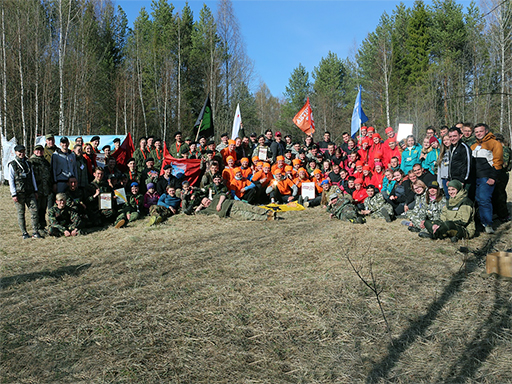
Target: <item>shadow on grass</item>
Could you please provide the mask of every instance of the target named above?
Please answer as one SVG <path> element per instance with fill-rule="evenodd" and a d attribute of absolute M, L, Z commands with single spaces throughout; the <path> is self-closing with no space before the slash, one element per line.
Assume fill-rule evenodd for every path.
<path fill-rule="evenodd" d="M 66 275 L 71 276 L 77 276 L 87 269 L 90 268 L 91 264 L 87 264 L 76 265 L 61 267 L 53 271 L 48 271 L 36 272 L 0 278 L 0 289 L 4 289 L 16 284 L 20 284 L 28 282 L 47 277 L 59 279 Z"/>
<path fill-rule="evenodd" d="M 473 378 L 478 369 L 491 353 L 495 346 L 506 330 L 510 329 L 512 318 L 512 305 L 508 302 L 508 298 L 503 296 L 503 290 L 499 288 L 502 282 L 497 278 L 494 283 L 494 304 L 491 312 L 484 323 L 475 331 L 475 336 L 467 346 L 464 352 L 451 367 L 446 379 L 440 380 L 440 382 L 451 383 L 460 383 L 466 381 L 466 379 Z"/>
<path fill-rule="evenodd" d="M 467 262 L 466 269 L 462 269 L 454 275 L 438 299 L 431 304 L 424 315 L 413 321 L 407 329 L 396 339 L 388 346 L 388 353 L 381 361 L 374 365 L 366 379 L 366 383 L 375 383 L 382 379 L 386 379 L 393 368 L 400 359 L 402 354 L 420 337 L 423 336 L 426 331 L 437 317 L 439 312 L 447 303 L 452 297 L 456 293 L 461 289 L 462 284 L 466 281 L 468 274 L 477 269 L 479 264 L 487 254 L 493 249 L 495 244 L 500 240 L 506 229 L 502 229 L 495 234 L 484 246 L 479 249 L 473 251 L 475 257 Z M 466 350 L 469 359 L 473 358 L 470 363 L 475 363 L 477 351 L 472 350 Z M 464 365 L 469 364 L 469 361 L 458 360 Z M 453 368 L 456 369 L 457 365 Z M 460 372 L 466 372 L 461 370 Z"/>

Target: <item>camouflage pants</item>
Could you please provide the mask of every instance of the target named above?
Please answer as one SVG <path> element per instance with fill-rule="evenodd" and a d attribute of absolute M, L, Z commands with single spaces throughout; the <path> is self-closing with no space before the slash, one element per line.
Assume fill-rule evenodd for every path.
<path fill-rule="evenodd" d="M 26 233 L 25 212 L 25 206 L 28 207 L 31 216 L 31 220 L 33 231 L 36 232 L 39 230 L 39 221 L 37 204 L 35 194 L 31 194 L 27 196 L 23 194 L 19 194 L 17 197 L 19 202 L 15 202 L 16 210 L 17 208 L 18 222 L 19 226 L 22 233 Z"/>
<path fill-rule="evenodd" d="M 452 221 L 445 221 L 445 222 L 438 220 L 435 221 L 427 220 L 425 222 L 425 227 L 429 233 L 433 236 L 434 239 L 443 239 L 448 237 L 452 237 L 456 236 L 458 239 L 469 238 L 466 229 Z M 439 227 L 434 234 L 433 225 L 439 225 Z"/>
<path fill-rule="evenodd" d="M 46 228 L 47 225 L 46 220 L 46 214 L 48 201 L 48 197 L 43 195 L 44 194 L 40 193 L 39 192 L 37 202 L 38 212 L 39 224 L 39 228 L 42 229 Z"/>
<path fill-rule="evenodd" d="M 117 216 L 115 223 L 116 225 L 119 221 L 124 220 L 130 222 L 132 222 L 141 218 L 142 218 L 142 215 L 138 212 L 132 212 L 126 211 L 128 212 L 123 212 Z M 127 217 L 128 214 L 130 214 L 130 218 Z"/>
<path fill-rule="evenodd" d="M 234 201 L 230 211 L 229 217 L 238 220 L 261 221 L 267 220 L 267 210 L 259 207 L 248 204 L 241 201 Z"/>
<path fill-rule="evenodd" d="M 169 209 L 163 206 L 156 205 L 152 205 L 149 210 L 149 214 L 152 216 L 160 216 L 164 219 L 166 219 L 172 216 L 173 212 Z"/>

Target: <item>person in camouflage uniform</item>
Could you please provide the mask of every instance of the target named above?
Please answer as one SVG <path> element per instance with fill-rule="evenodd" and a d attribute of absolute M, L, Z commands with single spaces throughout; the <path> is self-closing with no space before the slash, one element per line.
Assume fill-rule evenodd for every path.
<path fill-rule="evenodd" d="M 43 230 L 46 226 L 46 212 L 48 208 L 48 200 L 52 193 L 52 189 L 53 183 L 50 163 L 46 159 L 44 156 L 44 147 L 41 145 L 37 145 L 34 149 L 34 154 L 27 160 L 31 163 L 38 189 L 37 201 L 39 224 L 40 229 Z"/>
<path fill-rule="evenodd" d="M 421 180 L 417 180 L 412 184 L 412 188 L 415 193 L 414 209 L 407 210 L 406 215 L 407 220 L 402 221 L 402 224 L 408 226 L 408 229 L 413 232 L 420 232 L 421 229 L 426 218 L 427 200 L 426 201 L 427 188 L 425 184 Z"/>
<path fill-rule="evenodd" d="M 428 191 L 426 195 L 426 219 L 433 220 L 439 220 L 443 209 L 446 204 L 446 200 L 444 197 L 444 192 L 440 187 L 437 181 L 431 181 L 427 187 Z"/>
<path fill-rule="evenodd" d="M 202 199 L 201 204 L 196 208 L 195 212 L 200 214 L 211 215 L 216 215 L 222 218 L 230 217 L 236 220 L 259 221 L 267 221 L 276 220 L 277 217 L 274 211 L 251 205 L 242 201 L 229 199 L 226 194 L 216 194 L 212 200 L 206 197 Z"/>
<path fill-rule="evenodd" d="M 81 222 L 79 215 L 66 205 L 66 196 L 63 192 L 56 195 L 56 203 L 48 212 L 49 222 L 48 231 L 49 235 L 59 237 L 64 235 L 65 237 L 76 236 L 80 233 L 79 229 Z"/>
<path fill-rule="evenodd" d="M 329 198 L 329 202 L 327 206 L 327 210 L 330 214 L 330 218 L 336 218 L 342 221 L 346 221 L 360 224 L 365 223 L 365 219 L 357 214 L 357 210 L 354 204 L 351 196 L 347 194 L 340 196 L 334 192 Z"/>
<path fill-rule="evenodd" d="M 11 195 L 17 211 L 18 217 L 18 223 L 21 230 L 23 239 L 29 239 L 30 235 L 27 233 L 25 219 L 25 206 L 27 206 L 31 215 L 31 221 L 33 229 L 33 234 L 32 238 L 41 238 L 39 232 L 39 224 L 37 204 L 37 197 L 38 189 L 33 170 L 31 165 L 27 160 L 25 154 L 26 148 L 22 145 L 18 145 L 14 147 L 15 155 L 15 159 L 8 164 L 7 174 Z"/>
<path fill-rule="evenodd" d="M 430 220 L 426 220 L 424 224 L 428 232 L 420 232 L 419 236 L 424 238 L 439 239 L 450 237 L 452 242 L 456 242 L 460 239 L 473 237 L 475 233 L 474 208 L 473 203 L 469 198 L 461 182 L 457 180 L 452 180 L 448 185 L 448 189 L 450 198 L 447 204 L 443 209 L 439 220 L 434 221 Z"/>
<path fill-rule="evenodd" d="M 77 178 L 73 176 L 68 179 L 67 187 L 65 191 L 66 199 L 66 204 L 68 207 L 79 215 L 83 226 L 90 224 L 89 219 L 87 213 L 87 207 L 86 203 L 87 199 L 87 189 L 83 188 L 79 188 Z"/>
<path fill-rule="evenodd" d="M 131 185 L 131 194 L 127 196 L 127 202 L 123 205 L 117 218 L 115 224 L 115 228 L 120 228 L 126 225 L 127 222 L 132 222 L 139 219 L 143 218 L 144 200 L 143 195 L 139 193 L 139 187 L 138 183 L 134 182 Z"/>
<path fill-rule="evenodd" d="M 393 208 L 390 204 L 386 202 L 382 194 L 378 193 L 378 190 L 376 190 L 375 186 L 370 184 L 367 188 L 367 193 L 368 197 L 364 200 L 364 209 L 360 213 L 363 215 L 369 216 L 371 218 L 384 218 L 387 222 L 391 222 L 394 217 L 394 212 Z"/>

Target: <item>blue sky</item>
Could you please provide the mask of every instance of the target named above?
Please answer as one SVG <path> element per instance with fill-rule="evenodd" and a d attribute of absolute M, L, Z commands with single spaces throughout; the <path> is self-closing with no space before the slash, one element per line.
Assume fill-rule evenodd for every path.
<path fill-rule="evenodd" d="M 311 74 L 315 66 L 331 51 L 337 54 L 339 58 L 353 57 L 357 48 L 369 33 L 374 31 L 384 11 L 391 15 L 400 1 L 377 0 L 367 1 L 333 0 L 329 1 L 255 0 L 233 0 L 233 7 L 241 29 L 248 56 L 254 61 L 255 78 L 253 90 L 257 88 L 260 81 L 265 82 L 274 96 L 282 96 L 292 72 L 301 62 Z M 151 0 L 116 0 L 116 4 L 120 5 L 127 14 L 130 27 L 143 6 L 151 14 Z M 189 4 L 194 14 L 194 20 L 198 19 L 200 10 L 205 3 L 216 15 L 217 1 L 202 1 L 190 0 Z M 181 11 L 186 1 L 170 1 L 177 11 Z M 403 3 L 409 8 L 415 3 L 411 0 L 404 0 Z M 470 1 L 456 1 L 467 7 Z"/>

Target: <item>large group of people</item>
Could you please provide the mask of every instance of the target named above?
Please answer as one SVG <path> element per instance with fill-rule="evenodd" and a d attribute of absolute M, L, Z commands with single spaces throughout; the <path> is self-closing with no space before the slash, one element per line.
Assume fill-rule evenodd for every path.
<path fill-rule="evenodd" d="M 320 206 L 327 210 L 331 217 L 362 224 L 369 218 L 383 219 L 389 222 L 399 218 L 404 226 L 421 237 L 436 239 L 448 237 L 453 241 L 474 236 L 478 220 L 486 233 L 493 233 L 494 213 L 501 222 L 509 220 L 506 191 L 510 166 L 510 149 L 500 134 L 493 134 L 486 124 L 469 124 L 459 123 L 450 128 L 443 126 L 438 132 L 429 126 L 422 141 L 410 135 L 398 142 L 394 128 L 387 127 L 382 135 L 372 127 L 362 127 L 355 138 L 344 132 L 339 143 L 333 142 L 328 131 L 317 144 L 310 135 L 299 141 L 269 129 L 262 135 L 253 134 L 232 140 L 222 133 L 219 144 L 202 136 L 197 143 L 177 131 L 168 151 L 175 158 L 200 159 L 202 174 L 194 186 L 182 175 L 177 179 L 170 164 L 164 166 L 164 152 L 162 140 L 154 137 L 140 138 L 132 157 L 123 164 L 117 164 L 115 153 L 121 141 L 117 138 L 113 148 L 105 145 L 100 152 L 98 135 L 85 144 L 79 137 L 71 150 L 68 138 L 62 137 L 58 148 L 52 135 L 46 137 L 46 146 L 36 145 L 32 156 L 27 159 L 25 147 L 20 145 L 15 148 L 16 157 L 8 166 L 10 191 L 18 212 L 18 220 L 23 238 L 38 238 L 47 234 L 54 236 L 73 236 L 83 233 L 84 228 L 110 225 L 121 228 L 134 221 L 149 216 L 148 224 L 155 225 L 176 214 L 209 214 L 246 220 L 276 220 L 275 211 L 261 206 L 296 202 L 307 209 Z M 25 206 L 29 208 L 34 235 L 28 235 L 25 222 Z M 102 151 L 105 158 L 105 167 L 98 166 L 95 157 Z"/>

